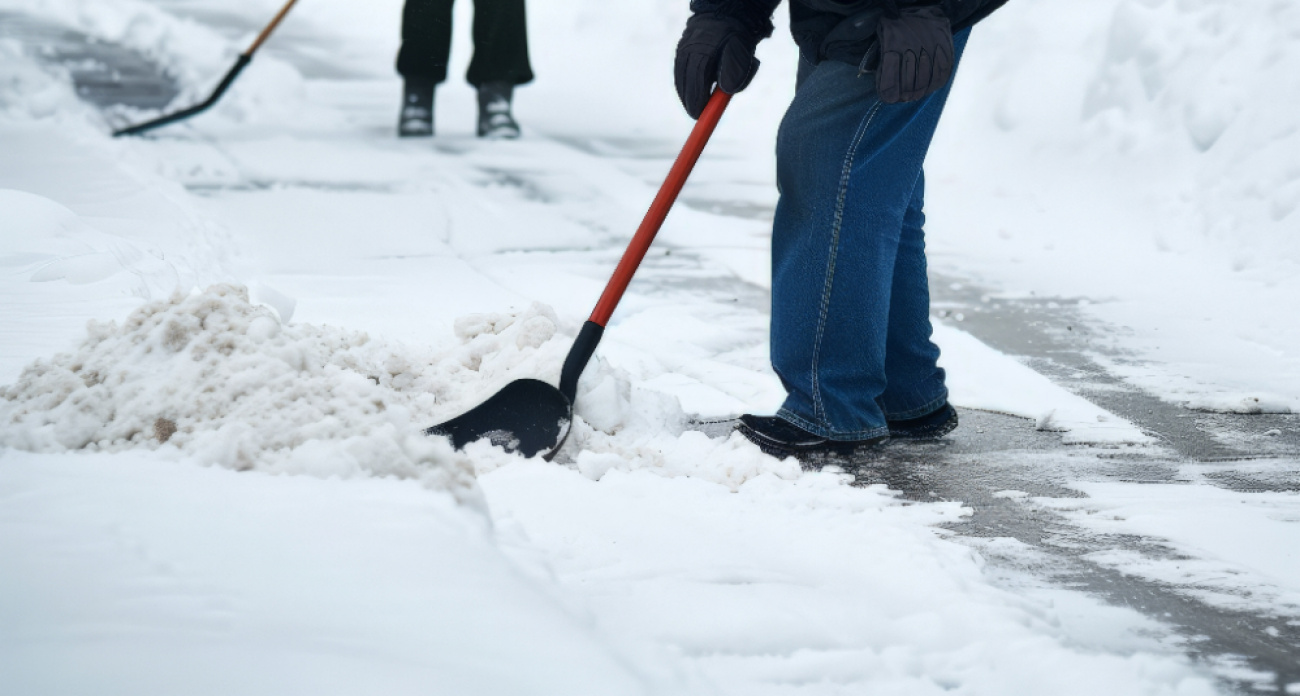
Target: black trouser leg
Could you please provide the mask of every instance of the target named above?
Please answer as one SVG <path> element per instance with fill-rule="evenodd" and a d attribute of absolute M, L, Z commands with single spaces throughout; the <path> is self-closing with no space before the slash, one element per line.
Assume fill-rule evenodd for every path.
<path fill-rule="evenodd" d="M 407 0 L 403 9 L 402 42 L 397 61 L 397 70 L 404 78 L 429 81 L 440 83 L 446 79 L 452 32 L 452 10 L 453 0 Z"/>
<path fill-rule="evenodd" d="M 531 81 L 534 77 L 529 61 L 526 25 L 525 0 L 475 0 L 473 35 L 475 47 L 467 78 L 470 84 L 477 87 L 490 83 L 523 84 Z"/>

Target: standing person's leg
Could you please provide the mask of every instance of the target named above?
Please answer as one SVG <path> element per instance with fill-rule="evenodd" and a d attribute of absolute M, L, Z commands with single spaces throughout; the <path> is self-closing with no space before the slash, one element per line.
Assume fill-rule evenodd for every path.
<path fill-rule="evenodd" d="M 429 136 L 433 134 L 433 99 L 435 87 L 446 79 L 452 32 L 452 0 L 406 0 L 403 11 L 402 42 L 397 61 L 397 70 L 405 79 L 402 111 L 399 120 L 399 136 Z"/>
<path fill-rule="evenodd" d="M 918 178 L 903 220 L 893 276 L 889 313 L 885 369 L 887 387 L 877 402 L 888 423 L 891 438 L 911 439 L 939 437 L 957 427 L 957 414 L 948 404 L 944 370 L 936 365 L 940 352 L 931 339 L 930 305 L 924 232 L 924 201 L 925 179 L 923 171 Z"/>
<path fill-rule="evenodd" d="M 403 11 L 402 32 L 402 42 L 397 61 L 397 71 L 406 79 L 416 79 L 429 82 L 436 85 L 446 80 L 452 33 L 452 12 L 453 0 L 406 0 Z"/>
<path fill-rule="evenodd" d="M 828 60 L 807 77 L 783 120 L 778 140 L 778 182 L 781 192 L 773 232 L 772 361 L 789 394 L 778 417 L 812 434 L 835 441 L 867 441 L 887 435 L 886 417 L 877 401 L 888 389 L 886 360 L 895 268 L 903 238 L 903 225 L 928 147 L 946 99 L 947 89 L 914 103 L 885 105 L 877 98 L 872 80 L 859 77 L 856 67 Z M 963 33 L 956 42 L 959 56 L 966 37 Z M 915 264 L 905 264 L 906 273 L 915 273 Z"/>
<path fill-rule="evenodd" d="M 534 78 L 529 59 L 527 39 L 525 0 L 475 0 L 473 32 L 475 48 L 467 76 L 468 81 L 478 89 L 479 113 L 478 135 L 488 137 L 511 138 L 519 136 L 519 127 L 510 112 L 514 86 L 529 82 Z"/>
<path fill-rule="evenodd" d="M 477 87 L 492 83 L 505 83 L 513 86 L 528 83 L 534 79 L 528 53 L 525 0 L 475 0 L 475 10 L 473 28 L 474 54 L 466 76 L 470 84 Z"/>

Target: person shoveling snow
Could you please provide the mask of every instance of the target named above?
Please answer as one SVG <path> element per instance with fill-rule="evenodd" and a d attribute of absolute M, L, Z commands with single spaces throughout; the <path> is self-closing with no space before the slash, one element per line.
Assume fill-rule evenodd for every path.
<path fill-rule="evenodd" d="M 773 230 L 772 364 L 789 394 L 776 416 L 742 415 L 737 429 L 769 455 L 813 460 L 850 456 L 891 439 L 924 439 L 944 436 L 958 425 L 931 337 L 923 226 L 923 164 L 972 25 L 999 8 L 1006 0 L 949 1 L 939 4 L 873 0 L 791 0 L 792 27 L 805 67 L 777 140 L 779 198 Z M 457 447 L 482 438 L 528 455 L 552 456 L 567 436 L 578 377 L 595 349 L 604 327 L 733 93 L 744 90 L 758 69 L 754 47 L 774 29 L 770 18 L 780 0 L 740 3 L 718 0 L 695 0 L 676 54 L 675 78 L 678 95 L 697 126 L 566 362 L 559 389 L 538 380 L 518 380 L 469 413 L 428 430 L 449 437 Z"/>
<path fill-rule="evenodd" d="M 922 166 L 972 25 L 1006 2 L 998 0 L 932 2 L 791 0 L 792 32 L 801 49 L 801 73 L 795 97 L 784 118 L 777 140 L 778 200 L 773 228 L 771 359 L 789 395 L 775 416 L 743 415 L 738 430 L 767 453 L 803 459 L 848 456 L 891 439 L 938 438 L 957 427 L 957 413 L 949 403 L 937 346 L 932 342 L 923 229 L 924 180 Z M 770 16 L 780 0 L 744 3 L 696 0 L 678 49 L 675 70 L 677 90 L 688 113 L 697 117 L 713 84 L 730 93 L 745 89 L 758 68 L 754 46 L 773 31 Z"/>

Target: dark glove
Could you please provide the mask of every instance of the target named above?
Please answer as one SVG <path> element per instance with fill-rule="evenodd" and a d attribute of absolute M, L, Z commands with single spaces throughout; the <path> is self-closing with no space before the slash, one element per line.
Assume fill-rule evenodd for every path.
<path fill-rule="evenodd" d="M 715 83 L 723 91 L 733 94 L 743 90 L 757 73 L 760 62 L 754 55 L 759 38 L 740 21 L 712 14 L 696 14 L 689 19 L 677 49 L 674 72 L 677 92 L 688 114 L 693 118 L 698 119 L 710 97 Z"/>
<path fill-rule="evenodd" d="M 890 104 L 917 101 L 943 88 L 948 82 L 953 72 L 955 52 L 950 20 L 938 7 L 911 7 L 887 14 L 881 18 L 877 31 L 879 60 L 876 76 L 877 91 L 881 100 Z"/>

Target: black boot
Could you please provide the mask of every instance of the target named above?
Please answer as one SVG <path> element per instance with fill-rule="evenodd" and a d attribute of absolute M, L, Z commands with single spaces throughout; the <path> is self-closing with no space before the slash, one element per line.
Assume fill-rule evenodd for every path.
<path fill-rule="evenodd" d="M 758 416 L 746 414 L 740 417 L 737 429 L 744 437 L 759 447 L 764 453 L 781 458 L 795 457 L 805 466 L 833 464 L 850 464 L 869 450 L 887 441 L 888 435 L 866 440 L 838 441 L 813 434 L 778 416 Z"/>
<path fill-rule="evenodd" d="M 514 85 L 507 83 L 488 83 L 479 87 L 478 92 L 479 115 L 477 133 L 479 137 L 498 139 L 513 139 L 520 137 L 520 127 L 511 115 L 511 103 Z"/>
<path fill-rule="evenodd" d="M 433 135 L 433 107 L 435 83 L 428 80 L 409 79 L 405 80 L 403 103 L 399 118 L 398 133 L 400 137 L 428 137 Z"/>
<path fill-rule="evenodd" d="M 946 401 L 942 406 L 929 414 L 917 418 L 906 420 L 891 420 L 887 422 L 891 438 L 898 440 L 930 440 L 940 438 L 956 429 L 958 425 L 958 412 Z"/>

